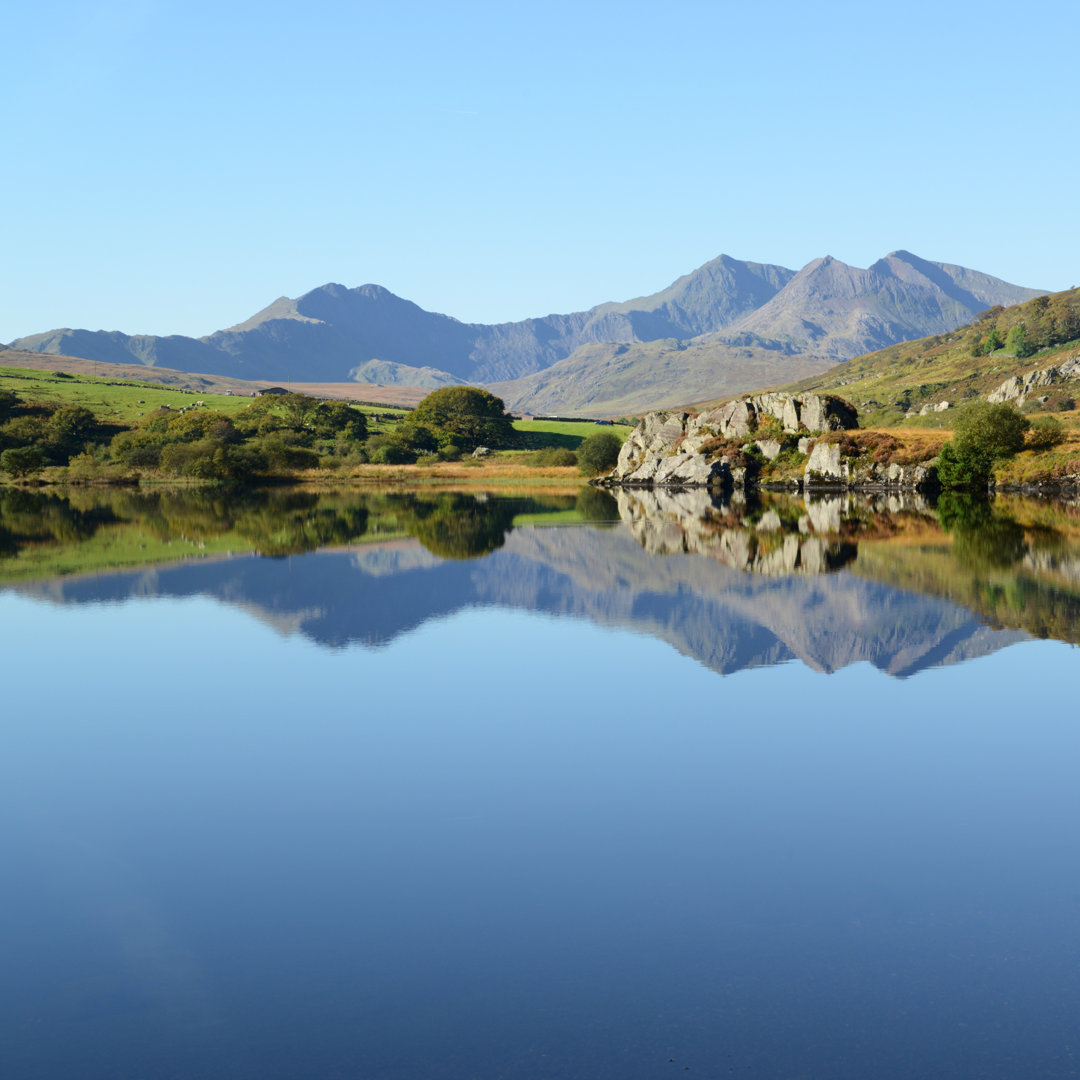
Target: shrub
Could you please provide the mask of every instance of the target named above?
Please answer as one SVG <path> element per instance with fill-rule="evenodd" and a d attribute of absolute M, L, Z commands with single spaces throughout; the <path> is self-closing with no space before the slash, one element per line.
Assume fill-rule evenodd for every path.
<path fill-rule="evenodd" d="M 15 478 L 26 476 L 38 471 L 45 465 L 45 456 L 41 448 L 35 445 L 11 448 L 0 453 L 0 468 Z"/>
<path fill-rule="evenodd" d="M 578 448 L 577 454 L 579 469 L 586 475 L 593 475 L 612 469 L 617 462 L 622 445 L 619 439 L 613 432 L 596 432 L 584 439 Z"/>
<path fill-rule="evenodd" d="M 368 440 L 367 446 L 369 461 L 374 464 L 387 464 L 394 465 L 414 463 L 417 459 L 417 455 L 415 451 L 391 439 L 383 437 L 378 440 L 372 439 Z"/>
<path fill-rule="evenodd" d="M 1022 449 L 1029 421 L 1018 412 L 1015 407 L 1007 404 L 992 404 L 980 399 L 967 405 L 959 412 L 954 428 L 954 438 L 943 447 L 938 460 L 938 475 L 943 487 L 951 488 L 984 487 L 989 481 L 994 462 L 1011 456 Z"/>
<path fill-rule="evenodd" d="M 1035 450 L 1046 450 L 1058 445 L 1064 440 L 1065 436 L 1064 424 L 1056 417 L 1050 416 L 1042 416 L 1033 421 L 1028 431 L 1026 444 L 1027 448 Z"/>
<path fill-rule="evenodd" d="M 530 459 L 534 465 L 546 467 L 567 467 L 579 465 L 578 454 L 564 447 L 548 447 L 535 452 Z"/>
<path fill-rule="evenodd" d="M 1010 456 L 1022 449 L 1029 422 L 1010 404 L 990 404 L 982 399 L 970 403 L 959 410 L 954 427 L 954 441 L 960 441 L 983 450 L 992 455 L 995 459 Z"/>

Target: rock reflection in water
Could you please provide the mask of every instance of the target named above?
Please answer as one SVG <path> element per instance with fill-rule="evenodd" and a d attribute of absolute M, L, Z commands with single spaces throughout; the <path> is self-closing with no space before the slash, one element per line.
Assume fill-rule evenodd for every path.
<path fill-rule="evenodd" d="M 728 566 L 748 572 L 773 576 L 828 573 L 849 565 L 857 558 L 858 546 L 852 539 L 856 525 L 878 513 L 912 513 L 933 516 L 929 505 L 920 497 L 889 496 L 876 500 L 846 494 L 823 498 L 799 500 L 789 497 L 765 494 L 747 499 L 722 497 L 704 490 L 621 490 L 617 493 L 618 513 L 647 553 L 659 555 L 694 554 L 708 556 Z"/>
<path fill-rule="evenodd" d="M 812 500 L 765 493 L 760 498 L 722 500 L 703 491 L 600 491 L 587 487 L 577 494 L 509 497 L 475 492 L 251 492 L 237 502 L 203 495 L 74 492 L 70 498 L 9 491 L 0 497 L 0 582 L 44 599 L 76 603 L 160 596 L 207 595 L 238 606 L 284 633 L 301 633 L 322 645 L 381 644 L 429 620 L 482 603 L 567 615 L 659 636 L 718 672 L 798 658 L 824 671 L 862 660 L 899 675 L 984 654 L 1029 634 L 1073 642 L 1080 640 L 1080 509 L 1058 503 L 952 498 L 935 507 L 920 497 L 843 495 Z"/>

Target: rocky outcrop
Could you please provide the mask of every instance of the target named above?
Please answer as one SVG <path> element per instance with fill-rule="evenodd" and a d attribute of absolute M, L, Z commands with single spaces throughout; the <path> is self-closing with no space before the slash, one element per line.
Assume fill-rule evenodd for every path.
<path fill-rule="evenodd" d="M 989 394 L 987 400 L 994 404 L 1013 402 L 1019 407 L 1023 406 L 1027 397 L 1033 390 L 1047 388 L 1065 382 L 1080 380 L 1080 356 L 1074 356 L 1059 365 L 1030 371 L 1021 376 L 1013 376 L 1006 380 L 995 390 Z"/>
<path fill-rule="evenodd" d="M 778 422 L 785 434 L 814 433 L 858 427 L 857 410 L 842 399 L 827 395 L 768 393 L 730 402 L 694 416 L 686 412 L 652 412 L 642 419 L 624 444 L 614 472 L 602 482 L 611 485 L 721 488 L 746 481 L 745 468 L 738 466 L 730 455 L 710 452 L 711 445 L 723 440 L 747 439 L 767 416 Z M 775 439 L 763 438 L 755 444 L 762 455 L 772 461 L 781 451 L 781 444 Z"/>
<path fill-rule="evenodd" d="M 935 463 L 931 461 L 905 465 L 894 463 L 883 464 L 861 457 L 845 456 L 841 444 L 818 441 L 811 450 L 804 474 L 804 487 L 808 490 L 816 488 L 835 489 L 839 488 L 866 491 L 904 491 L 923 492 L 936 490 L 940 487 Z"/>

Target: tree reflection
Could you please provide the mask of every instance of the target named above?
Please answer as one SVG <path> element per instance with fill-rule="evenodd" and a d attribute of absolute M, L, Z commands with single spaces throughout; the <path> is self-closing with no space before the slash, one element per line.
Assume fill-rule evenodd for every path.
<path fill-rule="evenodd" d="M 1010 516 L 994 508 L 987 497 L 964 492 L 946 492 L 941 495 L 937 507 L 938 518 L 944 530 L 953 536 L 953 556 L 967 568 L 974 570 L 1007 569 L 1023 559 L 1027 549 L 1023 528 Z"/>

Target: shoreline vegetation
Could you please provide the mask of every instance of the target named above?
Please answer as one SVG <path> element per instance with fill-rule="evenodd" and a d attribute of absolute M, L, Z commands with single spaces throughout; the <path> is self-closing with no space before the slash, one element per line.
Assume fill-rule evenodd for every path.
<path fill-rule="evenodd" d="M 989 622 L 1073 642 L 1080 642 L 1080 505 L 1000 496 L 988 499 L 957 492 L 936 497 L 831 495 L 818 498 L 759 492 L 725 499 L 707 491 L 619 490 L 613 494 L 584 484 L 574 491 L 482 489 L 277 488 L 233 490 L 207 487 L 191 490 L 0 488 L 0 586 L 49 588 L 47 583 L 189 563 L 253 557 L 276 559 L 322 551 L 356 550 L 377 571 L 381 552 L 410 545 L 420 559 L 472 560 L 505 546 L 514 530 L 548 526 L 621 527 L 619 580 L 629 588 L 669 580 L 656 558 L 700 559 L 760 577 L 810 576 L 845 571 L 964 605 Z M 566 548 L 558 538 L 520 541 L 526 550 L 558 557 Z"/>
<path fill-rule="evenodd" d="M 194 392 L 65 373 L 0 368 L 0 481 L 21 486 L 169 487 L 306 485 L 480 485 L 577 487 L 600 469 L 610 467 L 631 426 L 606 420 L 514 419 L 491 393 L 470 387 L 450 387 L 430 393 L 410 411 L 269 389 L 254 399 L 230 394 L 200 396 Z"/>
<path fill-rule="evenodd" d="M 864 491 L 994 490 L 1047 495 L 1080 493 L 1080 290 L 1073 289 L 1008 308 L 994 307 L 954 332 L 898 345 L 838 365 L 822 376 L 756 395 L 626 419 L 512 418 L 498 397 L 472 386 L 448 386 L 428 394 L 411 409 L 346 401 L 334 386 L 318 397 L 271 386 L 211 395 L 180 387 L 54 370 L 0 366 L 0 483 L 28 486 L 101 486 L 426 485 L 575 486 L 589 480 L 610 485 Z"/>

